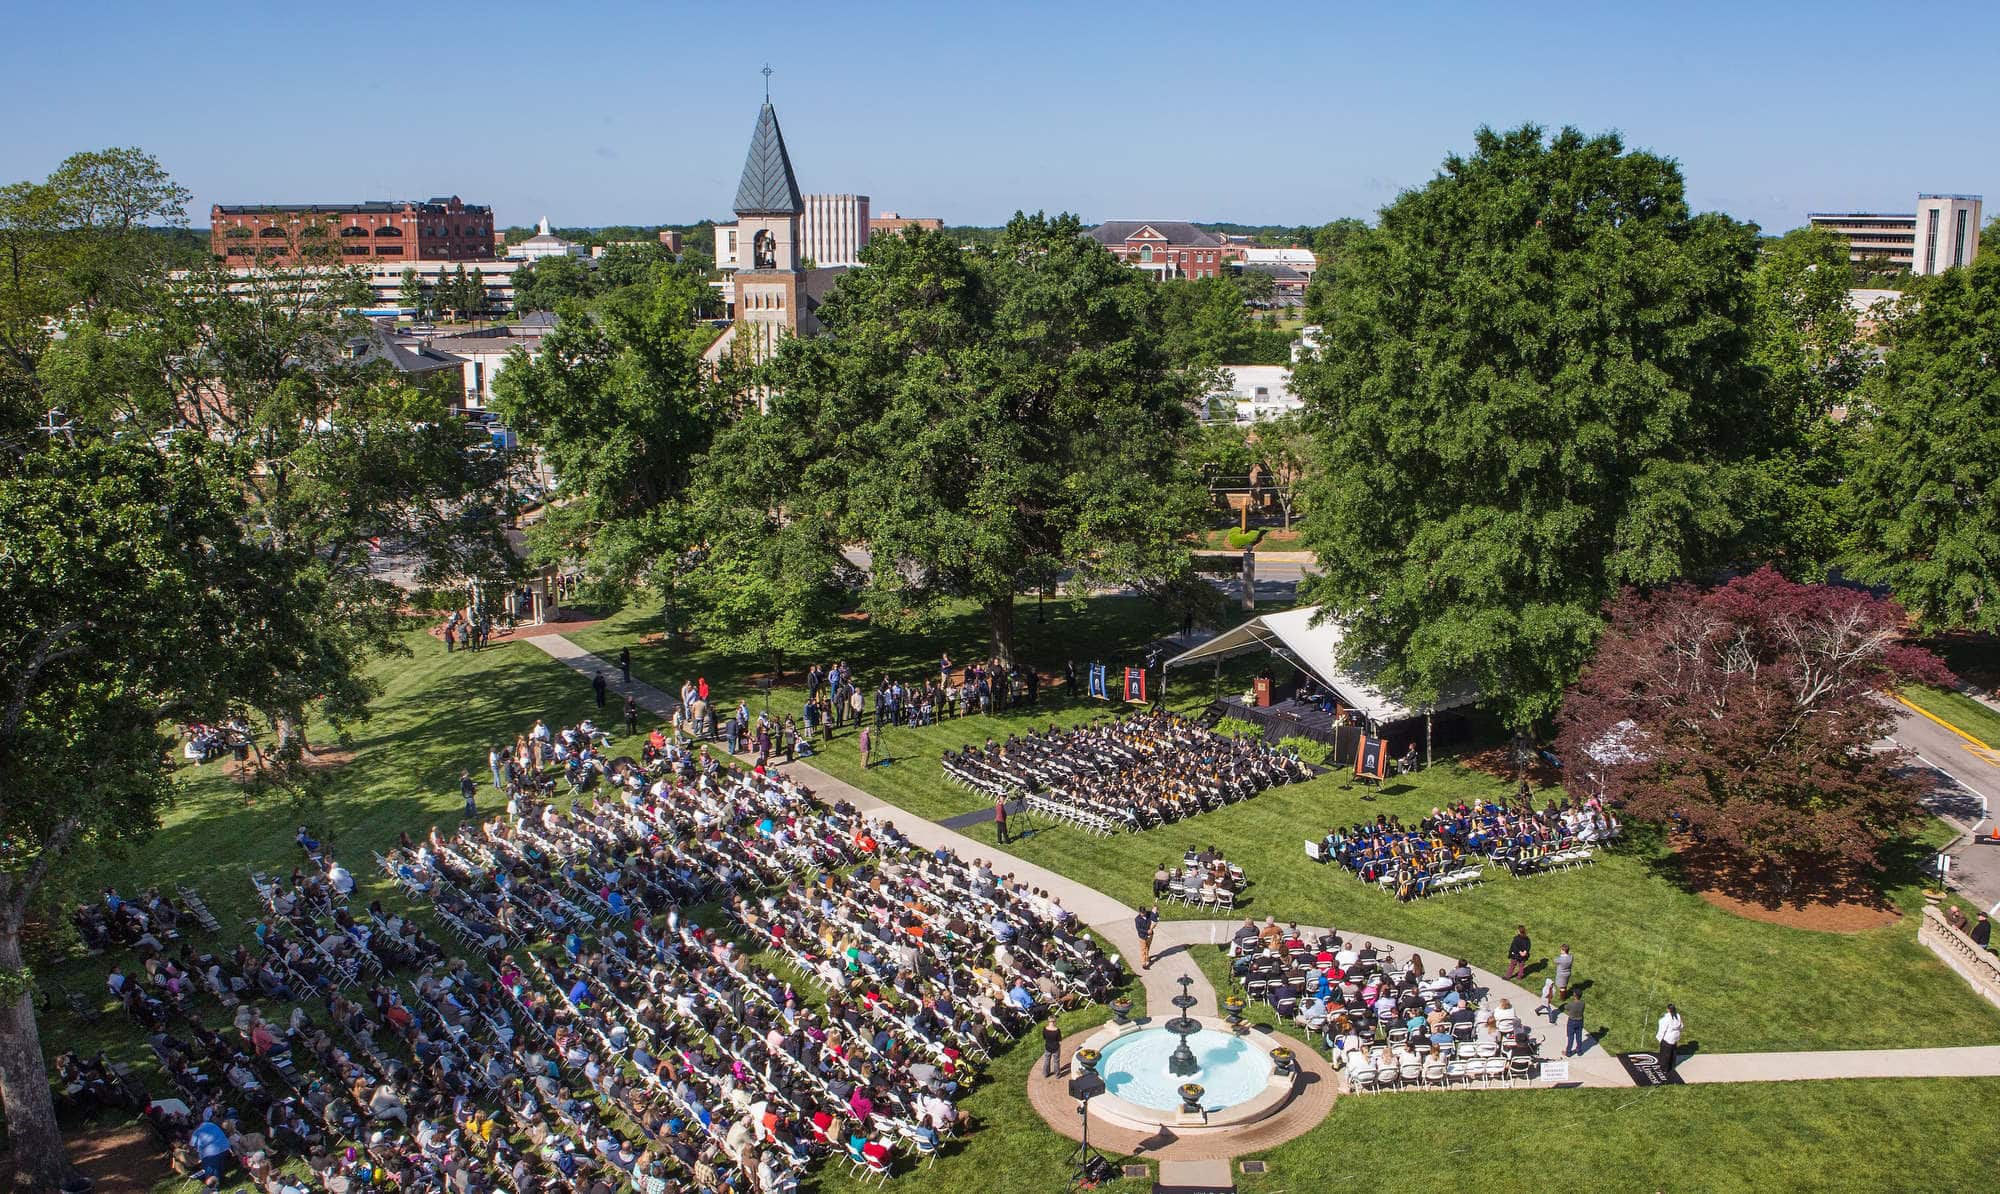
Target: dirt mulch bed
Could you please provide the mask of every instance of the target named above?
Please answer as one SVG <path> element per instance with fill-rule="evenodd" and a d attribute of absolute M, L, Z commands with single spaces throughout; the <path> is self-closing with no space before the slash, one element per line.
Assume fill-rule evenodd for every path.
<path fill-rule="evenodd" d="M 334 748 L 318 750 L 308 750 L 303 760 L 304 767 L 311 772 L 330 771 L 346 765 L 355 758 L 354 751 Z M 224 764 L 225 774 L 240 783 L 246 783 L 254 779 L 259 767 L 254 756 L 240 762 L 231 756 Z"/>
<path fill-rule="evenodd" d="M 1789 891 L 1780 891 L 1769 874 L 1759 868 L 1746 869 L 1736 856 L 1678 837 L 1674 842 L 1684 881 L 1709 904 L 1743 918 L 1795 928 L 1834 933 L 1857 933 L 1885 927 L 1898 921 L 1902 913 L 1878 892 L 1865 874 L 1828 874 L 1794 882 Z"/>
<path fill-rule="evenodd" d="M 127 1122 L 117 1125 L 79 1129 L 66 1134 L 65 1141 L 73 1162 L 82 1173 L 93 1180 L 95 1194 L 149 1194 L 157 1185 L 174 1177 L 166 1154 L 158 1148 L 150 1131 L 137 1123 Z"/>
<path fill-rule="evenodd" d="M 1495 745 L 1481 750 L 1460 755 L 1458 761 L 1461 765 L 1509 782 L 1515 781 L 1517 771 L 1512 748 L 1507 745 Z M 1561 774 L 1538 755 L 1535 761 L 1527 770 L 1527 776 L 1537 790 L 1557 786 L 1561 781 Z"/>

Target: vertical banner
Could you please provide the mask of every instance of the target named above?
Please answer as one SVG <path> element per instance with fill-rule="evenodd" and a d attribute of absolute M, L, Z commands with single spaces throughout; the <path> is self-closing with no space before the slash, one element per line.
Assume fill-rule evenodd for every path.
<path fill-rule="evenodd" d="M 1372 736 L 1363 738 L 1360 748 L 1355 757 L 1355 775 L 1382 779 L 1386 778 L 1388 759 L 1387 745 L 1384 739 Z"/>
<path fill-rule="evenodd" d="M 1125 700 L 1129 702 L 1146 703 L 1146 674 L 1143 668 L 1126 668 L 1124 674 Z"/>
<path fill-rule="evenodd" d="M 1088 696 L 1099 699 L 1108 699 L 1106 666 L 1100 663 L 1092 663 L 1089 668 L 1088 689 Z"/>

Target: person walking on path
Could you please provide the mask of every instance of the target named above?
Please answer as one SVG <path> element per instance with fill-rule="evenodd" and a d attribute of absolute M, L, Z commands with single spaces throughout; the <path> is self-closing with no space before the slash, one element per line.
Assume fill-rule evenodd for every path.
<path fill-rule="evenodd" d="M 1006 798 L 1002 796 L 996 800 L 994 811 L 997 839 L 1000 844 L 1006 844 L 1010 841 L 1007 828 L 1007 817 Z"/>
<path fill-rule="evenodd" d="M 1554 969 L 1553 980 L 1558 991 L 1565 991 L 1570 989 L 1574 960 L 1568 945 L 1564 943 L 1554 961 Z"/>
<path fill-rule="evenodd" d="M 631 653 L 629 647 L 623 647 L 620 652 L 618 662 L 623 682 L 629 686 L 632 678 L 631 671 Z"/>
<path fill-rule="evenodd" d="M 1051 1014 L 1042 1027 L 1042 1038 L 1044 1046 L 1044 1054 L 1043 1077 L 1055 1077 L 1060 1067 L 1060 1053 L 1063 1034 L 1056 1015 Z"/>
<path fill-rule="evenodd" d="M 1530 938 L 1524 925 L 1519 925 L 1510 945 L 1508 953 L 1509 964 L 1505 977 L 1510 980 L 1523 977 L 1532 952 Z"/>
<path fill-rule="evenodd" d="M 639 706 L 635 696 L 628 693 L 625 700 L 624 709 L 624 717 L 627 728 L 628 735 L 636 734 L 639 714 Z"/>
<path fill-rule="evenodd" d="M 477 785 L 470 775 L 469 770 L 462 770 L 461 774 L 460 787 L 464 802 L 464 816 L 471 819 L 477 815 L 476 800 Z"/>
<path fill-rule="evenodd" d="M 594 674 L 591 685 L 595 698 L 595 702 L 598 708 L 602 709 L 606 706 L 607 692 L 607 683 L 603 673 L 600 669 Z"/>
<path fill-rule="evenodd" d="M 1566 1039 L 1564 1057 L 1579 1056 L 1585 1049 L 1585 1031 L 1584 1027 L 1585 1007 L 1582 991 L 1566 988 L 1563 1011 L 1566 1021 Z"/>
<path fill-rule="evenodd" d="M 1143 909 L 1136 915 L 1134 925 L 1140 945 L 1140 967 L 1142 971 L 1150 969 L 1150 956 L 1155 927 L 1159 918 L 1157 905 L 1147 909 Z"/>
<path fill-rule="evenodd" d="M 1547 1015 L 1552 1026 L 1558 1022 L 1560 1011 L 1560 1002 L 1563 989 L 1558 986 L 1553 976 L 1545 978 L 1540 991 L 1540 1003 L 1536 1010 Z"/>
<path fill-rule="evenodd" d="M 859 742 L 860 767 L 865 770 L 870 766 L 870 752 L 872 744 L 872 731 L 865 725 L 860 728 L 858 743 Z"/>
<path fill-rule="evenodd" d="M 1675 1068 L 1678 1050 L 1683 1034 L 1683 1021 L 1674 1004 L 1668 1003 L 1657 1027 L 1658 1046 L 1657 1052 L 1665 1069 L 1670 1072 Z"/>

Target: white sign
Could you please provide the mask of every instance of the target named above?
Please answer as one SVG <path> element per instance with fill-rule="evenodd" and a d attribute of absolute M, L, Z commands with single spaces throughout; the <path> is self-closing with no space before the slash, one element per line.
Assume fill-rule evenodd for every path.
<path fill-rule="evenodd" d="M 1570 1065 L 1568 1060 L 1544 1060 L 1540 1067 L 1540 1075 L 1542 1079 L 1551 1083 L 1564 1083 L 1570 1080 Z"/>

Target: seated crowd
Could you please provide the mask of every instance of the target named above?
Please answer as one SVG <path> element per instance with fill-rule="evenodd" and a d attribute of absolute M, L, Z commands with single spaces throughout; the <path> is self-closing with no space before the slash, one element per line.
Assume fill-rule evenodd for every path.
<path fill-rule="evenodd" d="M 1156 870 L 1153 880 L 1153 895 L 1156 900 L 1180 901 L 1199 906 L 1232 908 L 1247 883 L 1242 867 L 1227 861 L 1213 845 L 1201 850 L 1189 846 L 1179 865 L 1171 868 L 1164 860 Z"/>
<path fill-rule="evenodd" d="M 542 1191 L 789 1192 L 822 1156 L 877 1175 L 968 1127 L 959 1105 L 996 1043 L 1022 1034 L 1050 1009 L 1108 995 L 1121 973 L 1054 898 L 945 851 L 927 853 L 843 803 L 827 808 L 791 781 L 737 768 L 661 734 L 646 742 L 643 759 L 609 758 L 589 725 L 553 732 L 540 723 L 492 764 L 508 790 L 508 815 L 402 842 L 376 862 L 406 895 L 428 904 L 460 952 L 456 957 L 379 899 L 360 909 L 353 875 L 303 826 L 297 840 L 309 863 L 284 877 L 253 876 L 265 911 L 241 946 L 206 950 L 144 934 L 163 919 L 151 892 L 135 919 L 127 901 L 108 902 L 106 942 L 132 942 L 144 965 L 115 967 L 108 985 L 149 1039 L 173 1093 L 148 1105 L 147 1117 L 184 1171 L 218 1187 L 235 1166 L 260 1190 Z M 132 1102 L 110 1068 L 69 1057 L 58 1068 L 62 1087 L 79 1106 Z M 719 903 L 745 945 L 683 916 L 695 903 Z M 780 954 L 817 989 L 803 994 L 750 954 Z M 564 810 L 547 799 L 564 778 L 582 794 Z"/>
<path fill-rule="evenodd" d="M 1309 778 L 1311 771 L 1296 759 L 1257 740 L 1220 735 L 1176 715 L 1157 711 L 1063 729 L 1055 726 L 945 754 L 942 763 L 948 778 L 995 798 L 1024 792 L 1029 810 L 1100 832 L 1145 830 L 1242 800 L 1275 785 Z"/>
<path fill-rule="evenodd" d="M 1260 925 L 1247 919 L 1231 938 L 1232 971 L 1250 996 L 1320 1036 L 1323 1044 L 1350 1072 L 1350 1085 L 1358 1089 L 1374 1083 L 1426 1082 L 1495 1077 L 1525 1077 L 1531 1072 L 1538 1043 L 1521 1012 L 1505 997 L 1489 1002 L 1466 961 L 1428 967 L 1420 954 L 1399 962 L 1389 948 L 1344 940 L 1332 932 L 1308 932 L 1267 919 Z"/>
<path fill-rule="evenodd" d="M 1434 809 L 1414 824 L 1406 826 L 1398 816 L 1386 814 L 1327 833 L 1319 845 L 1322 857 L 1340 864 L 1368 882 L 1381 884 L 1400 900 L 1419 898 L 1478 877 L 1480 866 L 1490 863 L 1518 876 L 1589 861 L 1593 844 L 1608 840 L 1620 831 L 1615 817 L 1595 800 L 1552 802 L 1537 810 L 1531 798 L 1523 795 L 1503 804 L 1479 800 Z"/>

